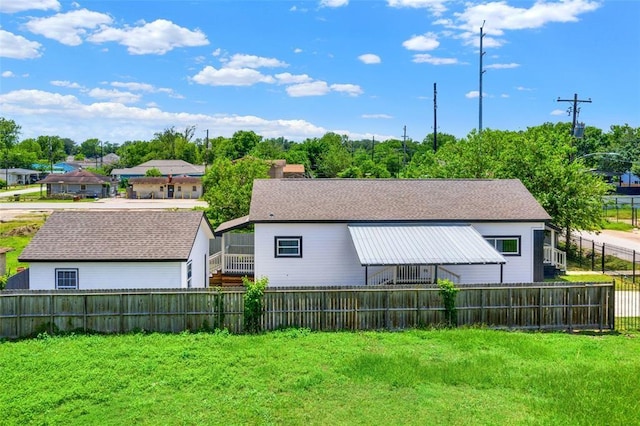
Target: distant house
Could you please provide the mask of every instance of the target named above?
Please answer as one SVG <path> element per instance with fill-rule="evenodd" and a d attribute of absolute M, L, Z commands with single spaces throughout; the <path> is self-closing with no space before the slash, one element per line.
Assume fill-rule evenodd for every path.
<path fill-rule="evenodd" d="M 10 168 L 8 169 L 0 169 L 0 179 L 5 180 L 8 186 L 19 185 L 25 185 L 33 183 L 39 178 L 40 172 L 36 170 L 27 169 L 19 168 Z"/>
<path fill-rule="evenodd" d="M 212 256 L 213 270 L 225 276 L 234 274 L 268 278 L 272 286 L 359 285 L 373 285 L 393 283 L 427 283 L 446 278 L 461 284 L 486 283 L 525 283 L 543 280 L 544 266 L 558 249 L 544 246 L 546 224 L 552 219 L 519 180 L 290 179 L 261 179 L 254 182 L 249 215 L 221 224 L 216 230 L 216 238 L 221 238 L 220 251 Z M 254 234 L 236 234 L 230 231 L 245 227 L 254 224 Z"/>
<path fill-rule="evenodd" d="M 209 270 L 208 266 L 209 240 L 214 236 L 211 226 L 202 212 L 186 211 L 143 211 L 61 211 L 53 213 L 20 255 L 19 261 L 29 263 L 29 290 L 76 289 L 180 288 L 203 287 L 208 286 Z"/>
<path fill-rule="evenodd" d="M 135 177 L 144 177 L 147 171 L 151 169 L 155 169 L 159 170 L 161 175 L 166 177 L 171 176 L 183 176 L 200 177 L 204 175 L 205 171 L 204 165 L 194 165 L 182 160 L 151 160 L 131 168 L 113 169 L 111 173 L 113 177 L 119 180 L 128 179 Z"/>
<path fill-rule="evenodd" d="M 37 182 L 42 185 L 46 185 L 46 192 L 47 196 L 64 193 L 71 194 L 81 197 L 102 198 L 108 197 L 112 194 L 112 190 L 115 190 L 109 177 L 100 175 L 84 170 L 78 170 L 62 174 L 49 174 L 43 179 Z"/>
<path fill-rule="evenodd" d="M 285 160 L 268 160 L 270 164 L 270 169 L 268 173 L 269 177 L 273 179 L 286 178 L 303 178 L 305 173 L 304 164 L 287 164 Z"/>
<path fill-rule="evenodd" d="M 175 177 L 169 176 L 167 177 L 135 177 L 128 180 L 129 185 L 127 193 L 128 198 L 139 198 L 146 199 L 151 198 L 172 199 L 196 199 L 202 196 L 203 190 L 202 179 L 198 177 L 181 176 Z"/>
<path fill-rule="evenodd" d="M 118 162 L 120 158 L 117 154 L 113 153 L 109 153 L 101 157 L 89 158 L 79 161 L 75 160 L 73 156 L 69 156 L 64 162 L 58 163 L 55 165 L 62 167 L 66 172 L 76 170 L 91 168 L 97 168 L 106 165 L 110 165 Z"/>

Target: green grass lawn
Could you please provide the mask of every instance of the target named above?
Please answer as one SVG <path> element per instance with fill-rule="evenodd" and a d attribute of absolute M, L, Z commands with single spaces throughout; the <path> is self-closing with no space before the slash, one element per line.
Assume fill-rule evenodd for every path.
<path fill-rule="evenodd" d="M 0 425 L 48 424 L 109 425 L 136 424 L 148 425 L 255 424 L 408 424 L 497 425 L 526 424 L 555 425 L 638 424 L 640 409 L 640 335 L 574 335 L 555 333 L 521 333 L 473 329 L 392 332 L 312 333 L 301 329 L 251 336 L 208 334 L 43 337 L 39 339 L 0 343 L 0 367 L 3 389 L 0 393 Z"/>

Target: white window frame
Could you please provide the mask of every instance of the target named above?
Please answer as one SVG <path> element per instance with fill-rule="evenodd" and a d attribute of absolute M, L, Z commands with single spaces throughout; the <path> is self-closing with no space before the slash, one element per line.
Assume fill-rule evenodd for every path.
<path fill-rule="evenodd" d="M 186 267 L 187 281 L 187 288 L 191 288 L 192 287 L 193 269 L 192 264 L 192 260 L 189 260 L 187 263 Z"/>
<path fill-rule="evenodd" d="M 77 268 L 55 268 L 55 288 L 58 290 L 77 290 L 79 287 L 79 272 Z M 62 286 L 59 284 L 61 280 L 71 280 L 71 277 L 61 277 L 59 273 L 71 273 L 76 274 L 72 281 L 75 281 L 75 285 L 64 285 Z"/>
<path fill-rule="evenodd" d="M 486 241 L 491 245 L 501 254 L 505 256 L 521 256 L 521 236 L 485 236 Z M 518 249 L 514 252 L 505 252 L 499 248 L 499 241 L 515 241 Z"/>
<path fill-rule="evenodd" d="M 274 257 L 279 258 L 302 258 L 302 236 L 274 236 Z M 280 243 L 288 243 L 290 242 L 294 242 L 294 245 L 282 244 Z M 295 252 L 290 252 L 291 249 L 295 249 Z"/>

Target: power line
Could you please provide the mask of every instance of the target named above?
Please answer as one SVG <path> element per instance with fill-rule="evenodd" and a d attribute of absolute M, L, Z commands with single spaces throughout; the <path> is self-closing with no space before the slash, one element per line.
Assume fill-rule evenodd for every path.
<path fill-rule="evenodd" d="M 576 134 L 577 119 L 580 109 L 578 106 L 579 103 L 592 103 L 591 98 L 586 100 L 582 100 L 578 99 L 577 92 L 572 99 L 562 99 L 559 97 L 556 102 L 570 102 L 573 104 L 567 110 L 569 114 L 573 114 L 571 133 L 572 136 L 577 137 L 582 137 L 582 134 Z"/>

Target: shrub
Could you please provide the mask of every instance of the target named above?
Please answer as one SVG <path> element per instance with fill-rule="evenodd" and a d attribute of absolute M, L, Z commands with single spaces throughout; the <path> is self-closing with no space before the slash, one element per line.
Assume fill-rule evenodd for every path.
<path fill-rule="evenodd" d="M 440 289 L 440 295 L 442 296 L 445 313 L 445 322 L 448 327 L 453 327 L 457 326 L 456 303 L 456 296 L 459 290 L 452 281 L 445 279 L 443 280 L 438 280 L 438 285 Z"/>
<path fill-rule="evenodd" d="M 244 297 L 244 328 L 246 332 L 253 333 L 257 333 L 261 331 L 261 318 L 263 313 L 264 305 L 263 300 L 264 292 L 268 284 L 268 277 L 263 277 L 254 281 L 249 280 L 246 276 L 241 279 L 246 290 Z"/>

